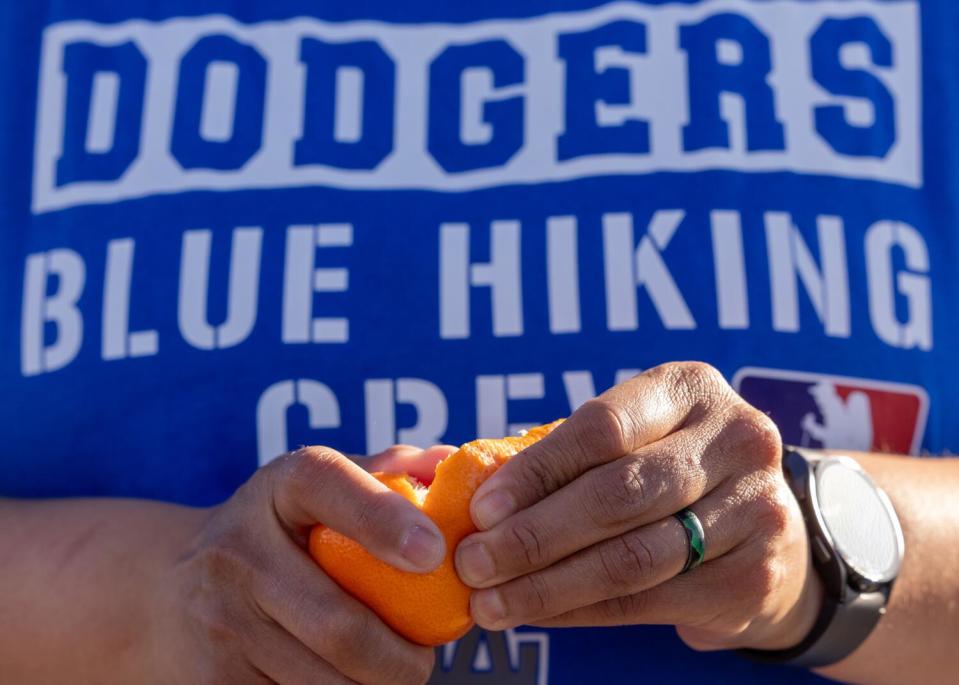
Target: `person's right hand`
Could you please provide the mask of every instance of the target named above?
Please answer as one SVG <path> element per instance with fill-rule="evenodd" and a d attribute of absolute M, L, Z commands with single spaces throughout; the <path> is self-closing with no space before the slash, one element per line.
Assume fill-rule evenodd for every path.
<path fill-rule="evenodd" d="M 189 546 L 177 559 L 159 599 L 163 609 L 153 628 L 153 663 L 174 669 L 159 678 L 158 682 L 305 685 L 309 683 L 425 683 L 432 671 L 434 650 L 411 643 L 391 631 L 373 612 L 340 589 L 307 554 L 305 546 L 310 527 L 320 522 L 360 542 L 373 554 L 399 569 L 425 573 L 438 565 L 445 554 L 444 539 L 430 519 L 338 452 L 324 447 L 307 447 L 282 457 L 262 468 L 225 503 L 212 509 L 200 522 Z"/>

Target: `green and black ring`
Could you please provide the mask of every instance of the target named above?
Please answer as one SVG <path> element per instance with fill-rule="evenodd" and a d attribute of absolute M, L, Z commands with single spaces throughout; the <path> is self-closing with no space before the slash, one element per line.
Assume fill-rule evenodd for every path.
<path fill-rule="evenodd" d="M 688 543 L 688 555 L 684 566 L 680 574 L 683 574 L 697 567 L 703 563 L 706 552 L 706 540 L 704 530 L 701 522 L 694 512 L 687 508 L 675 514 L 676 519 L 683 525 Z"/>

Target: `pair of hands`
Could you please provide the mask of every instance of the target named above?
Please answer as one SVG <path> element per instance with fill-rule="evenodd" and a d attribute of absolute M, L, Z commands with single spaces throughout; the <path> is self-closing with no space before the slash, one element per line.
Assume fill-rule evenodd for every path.
<path fill-rule="evenodd" d="M 464 540 L 456 550 L 456 566 L 464 582 L 476 588 L 470 607 L 479 625 L 495 630 L 526 623 L 544 626 L 672 624 L 686 643 L 697 650 L 745 647 L 776 649 L 796 644 L 812 626 L 820 601 L 801 516 L 781 473 L 779 435 L 770 419 L 742 401 L 714 368 L 698 363 L 676 363 L 654 368 L 586 403 L 552 434 L 503 466 L 474 496 L 471 514 L 480 531 Z M 370 610 L 338 588 L 304 552 L 307 531 L 319 521 L 359 541 L 376 556 L 401 569 L 424 572 L 436 567 L 444 553 L 442 537 L 431 520 L 345 457 L 328 448 L 308 447 L 281 458 L 260 470 L 228 502 L 205 513 L 190 546 L 175 562 L 159 632 L 168 636 L 161 655 L 183 669 L 177 682 L 283 683 L 425 683 L 433 667 L 433 650 L 412 644 L 389 630 Z M 441 446 L 424 451 L 400 446 L 374 459 L 370 470 L 408 471 L 425 475 L 453 448 Z M 708 544 L 705 565 L 679 577 L 688 551 L 684 530 L 672 514 L 689 506 L 702 521 Z"/>

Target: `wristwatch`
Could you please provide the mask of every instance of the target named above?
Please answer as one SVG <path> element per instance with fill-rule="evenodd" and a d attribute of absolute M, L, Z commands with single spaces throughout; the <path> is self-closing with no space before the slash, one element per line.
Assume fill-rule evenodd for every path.
<path fill-rule="evenodd" d="M 888 496 L 853 459 L 843 456 L 830 456 L 810 450 L 786 446 L 784 450 L 783 465 L 786 478 L 800 506 L 810 540 L 813 564 L 823 583 L 824 597 L 822 609 L 810 633 L 794 648 L 779 651 L 739 650 L 750 658 L 761 661 L 809 667 L 819 667 L 838 662 L 850 654 L 863 643 L 882 617 L 894 582 L 899 572 L 904 553 L 904 538 L 898 518 Z"/>

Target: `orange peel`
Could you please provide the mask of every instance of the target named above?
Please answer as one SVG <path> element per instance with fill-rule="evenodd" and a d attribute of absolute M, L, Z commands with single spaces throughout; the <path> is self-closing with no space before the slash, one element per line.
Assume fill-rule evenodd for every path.
<path fill-rule="evenodd" d="M 476 531 L 470 515 L 470 501 L 480 485 L 511 457 L 549 434 L 562 420 L 528 430 L 524 435 L 499 439 L 480 439 L 465 444 L 437 465 L 433 481 L 427 488 L 405 474 L 373 473 L 374 477 L 418 507 L 435 522 L 446 540 L 446 555 L 439 567 L 429 573 L 419 574 L 399 570 L 376 558 L 358 543 L 325 526 L 316 526 L 310 533 L 309 552 L 327 574 L 348 592 L 372 609 L 386 624 L 411 641 L 424 645 L 435 646 L 461 637 L 474 625 L 469 610 L 470 588 L 460 580 L 455 570 L 453 555 L 461 540 Z"/>

